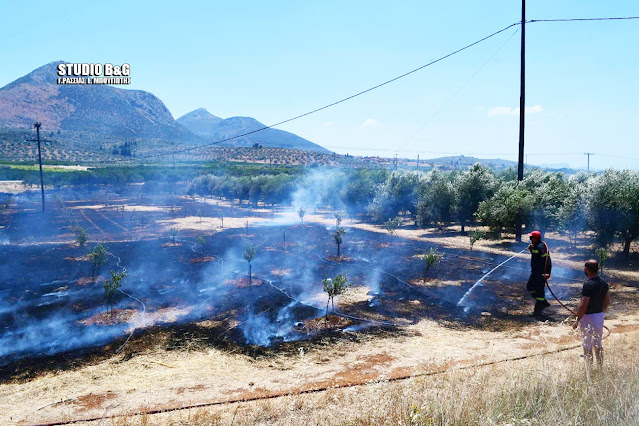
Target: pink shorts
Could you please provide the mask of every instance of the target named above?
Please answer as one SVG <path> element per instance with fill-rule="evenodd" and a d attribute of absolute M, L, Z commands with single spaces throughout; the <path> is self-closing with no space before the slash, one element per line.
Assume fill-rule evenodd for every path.
<path fill-rule="evenodd" d="M 602 348 L 602 341 L 604 318 L 604 312 L 589 314 L 584 315 L 579 322 L 579 327 L 584 349 L 586 352 L 590 352 L 594 348 Z"/>

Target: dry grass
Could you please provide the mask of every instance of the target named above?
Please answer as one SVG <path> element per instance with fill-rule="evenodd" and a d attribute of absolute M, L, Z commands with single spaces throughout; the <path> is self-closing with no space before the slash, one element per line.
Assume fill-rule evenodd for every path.
<path fill-rule="evenodd" d="M 245 425 L 264 424 L 298 425 L 315 424 L 378 425 L 382 424 L 455 425 L 528 425 L 587 424 L 610 425 L 636 424 L 639 420 L 639 355 L 636 350 L 637 332 L 626 336 L 617 336 L 609 346 L 605 367 L 601 370 L 588 371 L 575 351 L 511 362 L 475 370 L 459 370 L 436 376 L 416 378 L 395 382 L 374 382 L 364 386 L 342 389 L 335 389 L 308 395 L 294 395 L 275 399 L 149 415 L 112 419 L 112 425 L 206 425 L 229 424 Z"/>

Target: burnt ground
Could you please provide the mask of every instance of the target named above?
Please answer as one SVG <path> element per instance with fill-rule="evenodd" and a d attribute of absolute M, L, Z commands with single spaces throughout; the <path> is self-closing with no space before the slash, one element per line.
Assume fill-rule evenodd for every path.
<path fill-rule="evenodd" d="M 1 380 L 25 378 L 42 371 L 61 369 L 110 356 L 133 331 L 133 338 L 123 353 L 130 353 L 151 334 L 167 335 L 166 350 L 185 347 L 191 335 L 194 346 L 224 348 L 248 354 L 264 355 L 296 348 L 296 341 L 315 342 L 329 337 L 353 339 L 357 334 L 382 336 L 387 330 L 396 333 L 427 318 L 454 330 L 497 330 L 516 329 L 535 322 L 526 315 L 530 302 L 523 285 L 528 275 L 527 257 L 518 257 L 490 275 L 469 297 L 468 311 L 456 304 L 477 279 L 508 257 L 504 254 L 437 247 L 442 257 L 439 265 L 426 272 L 419 256 L 434 244 L 348 227 L 342 247 L 343 261 L 331 260 L 336 253 L 332 226 L 278 220 L 268 208 L 252 209 L 167 195 L 151 196 L 134 187 L 125 193 L 54 191 L 46 213 L 39 212 L 37 192 L 20 195 L 3 231 L 0 272 L 0 350 Z M 338 313 L 350 319 L 347 326 L 324 329 L 306 326 L 325 313 L 326 301 L 320 280 L 346 272 L 358 297 L 338 300 Z M 118 309 L 140 313 L 118 323 L 97 323 L 89 320 L 105 311 L 105 299 L 101 280 L 125 266 L 128 275 L 122 290 L 132 297 L 118 292 L 115 305 Z M 561 298 L 578 297 L 579 272 L 556 265 L 554 290 Z M 98 241 L 106 245 L 110 255 L 94 283 L 86 254 Z M 260 247 L 251 265 L 255 280 L 247 286 L 247 264 L 241 253 L 248 244 Z M 83 248 L 74 243 L 71 226 L 83 226 L 89 231 L 89 242 Z M 556 307 L 546 320 L 565 318 Z M 183 226 L 173 241 L 170 230 L 188 224 L 194 227 Z M 505 249 L 518 250 L 522 247 L 513 244 Z M 250 218 L 248 230 L 242 223 Z M 222 216 L 228 228 L 221 228 Z"/>

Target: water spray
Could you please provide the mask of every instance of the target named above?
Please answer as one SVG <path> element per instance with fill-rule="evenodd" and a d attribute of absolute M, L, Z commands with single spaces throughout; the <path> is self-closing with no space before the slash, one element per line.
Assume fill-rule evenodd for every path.
<path fill-rule="evenodd" d="M 457 304 L 457 306 L 464 307 L 464 312 L 466 313 L 470 310 L 470 305 L 468 305 L 468 298 L 475 288 L 482 285 L 482 281 L 486 278 L 493 272 L 498 269 L 511 260 L 528 249 L 527 247 L 520 251 L 521 252 L 516 253 L 492 269 L 478 280 L 475 283 L 462 297 Z"/>

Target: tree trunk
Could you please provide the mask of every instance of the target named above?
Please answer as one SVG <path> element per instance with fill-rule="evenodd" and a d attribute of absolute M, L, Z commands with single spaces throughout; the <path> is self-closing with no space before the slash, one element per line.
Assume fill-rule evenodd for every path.
<path fill-rule="evenodd" d="M 333 314 L 335 314 L 334 301 L 334 297 L 331 297 L 332 310 Z"/>
<path fill-rule="evenodd" d="M 630 236 L 626 236 L 625 239 L 624 247 L 623 252 L 624 259 L 627 260 L 629 257 L 629 252 L 632 239 Z"/>
<path fill-rule="evenodd" d="M 338 242 L 337 247 L 337 256 L 339 259 L 340 255 L 340 245 Z"/>
<path fill-rule="evenodd" d="M 461 233 L 464 234 L 465 234 L 465 224 L 463 221 L 461 224 Z"/>
<path fill-rule="evenodd" d="M 252 266 L 250 262 L 249 265 L 249 287 L 252 283 Z"/>
<path fill-rule="evenodd" d="M 325 328 L 327 328 L 328 315 L 328 311 L 330 300 L 330 295 L 327 301 L 326 313 L 325 320 Z"/>

